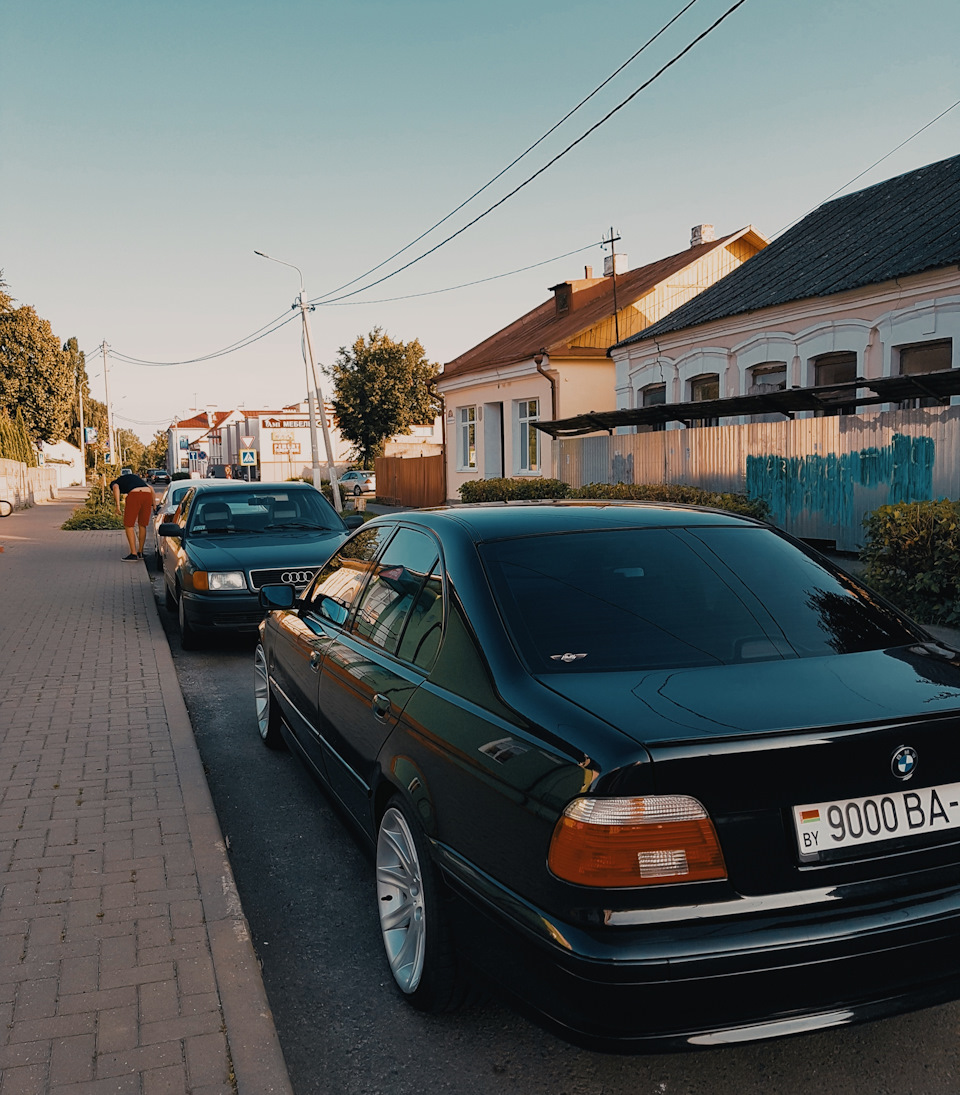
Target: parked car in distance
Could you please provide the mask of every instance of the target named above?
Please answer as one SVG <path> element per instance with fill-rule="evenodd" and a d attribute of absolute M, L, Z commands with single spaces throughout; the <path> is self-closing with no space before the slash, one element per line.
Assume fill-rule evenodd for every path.
<path fill-rule="evenodd" d="M 181 479 L 171 482 L 161 497 L 154 510 L 155 566 L 158 571 L 163 571 L 163 556 L 170 542 L 169 538 L 159 535 L 159 528 L 165 522 L 171 520 L 188 490 L 213 487 L 230 489 L 234 485 L 232 481 L 213 481 L 207 480 Z"/>
<path fill-rule="evenodd" d="M 339 482 L 344 492 L 359 496 L 364 493 L 376 493 L 376 477 L 375 472 L 359 470 L 350 470 L 339 476 Z"/>
<path fill-rule="evenodd" d="M 734 1044 L 881 1017 L 960 997 L 960 656 L 819 555 L 771 526 L 727 513 L 677 505 L 556 503 L 451 508 L 380 516 L 341 543 L 304 592 L 266 582 L 259 595 L 268 609 L 254 657 L 256 715 L 266 746 L 290 745 L 363 831 L 377 860 L 371 895 L 395 986 L 414 1007 L 442 1011 L 459 1003 L 473 975 L 493 980 L 561 1035 L 590 1046 L 621 1051 Z"/>
<path fill-rule="evenodd" d="M 126 474 L 133 474 L 133 469 L 130 467 L 122 467 L 120 473 L 121 475 Z"/>
<path fill-rule="evenodd" d="M 342 519 L 314 486 L 301 483 L 252 483 L 215 481 L 201 487 L 192 481 L 171 519 L 158 525 L 159 538 L 167 540 L 162 559 L 167 609 L 177 612 L 181 642 L 185 650 L 197 647 L 203 633 L 255 631 L 264 613 L 258 601 L 258 589 L 266 582 L 281 582 L 299 590 L 311 581 L 318 567 L 347 535 L 350 528 L 364 523 L 359 513 Z"/>
<path fill-rule="evenodd" d="M 144 476 L 147 482 L 151 484 L 160 484 L 165 483 L 169 484 L 171 481 L 171 475 L 164 469 L 153 468 L 155 469 L 148 469 Z"/>
<path fill-rule="evenodd" d="M 246 479 L 246 469 L 236 464 L 211 464 L 207 466 L 206 478 L 227 479 Z"/>

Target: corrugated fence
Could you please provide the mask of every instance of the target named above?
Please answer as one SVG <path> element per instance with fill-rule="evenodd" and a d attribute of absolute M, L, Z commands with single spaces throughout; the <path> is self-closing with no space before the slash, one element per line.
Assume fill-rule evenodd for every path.
<path fill-rule="evenodd" d="M 834 541 L 839 550 L 855 551 L 863 545 L 863 517 L 880 505 L 940 498 L 960 499 L 960 406 L 779 421 L 633 434 L 565 439 L 553 442 L 558 477 L 576 487 L 592 483 L 686 483 L 714 490 L 742 492 L 768 501 L 774 523 L 801 537 Z"/>

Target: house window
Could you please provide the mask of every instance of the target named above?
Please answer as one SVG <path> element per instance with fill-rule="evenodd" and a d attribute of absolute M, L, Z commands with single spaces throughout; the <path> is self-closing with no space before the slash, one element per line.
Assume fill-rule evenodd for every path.
<path fill-rule="evenodd" d="M 647 386 L 641 391 L 642 407 L 663 406 L 666 402 L 666 386 L 663 382 Z M 664 431 L 666 427 L 666 422 L 658 422 L 638 427 L 638 432 L 657 432 Z"/>
<path fill-rule="evenodd" d="M 949 370 L 952 366 L 952 340 L 946 339 L 903 346 L 899 348 L 900 374 L 906 376 L 919 376 L 924 374 Z M 942 405 L 939 400 L 932 396 L 922 396 L 917 398 L 903 401 L 898 405 L 902 409 L 909 409 Z"/>
<path fill-rule="evenodd" d="M 750 381 L 746 395 L 762 395 L 772 392 L 786 390 L 786 362 L 766 362 L 753 367 L 749 371 Z"/>
<path fill-rule="evenodd" d="M 852 352 L 837 352 L 818 356 L 813 359 L 814 369 L 815 386 L 838 384 L 855 381 L 857 374 L 857 354 Z M 817 417 L 856 413 L 856 403 L 851 401 L 856 399 L 856 386 L 819 396 L 824 408 L 816 412 Z"/>
<path fill-rule="evenodd" d="M 719 399 L 720 394 L 719 387 L 719 374 L 705 374 L 690 381 L 690 398 L 692 402 L 699 402 Z M 714 417 L 704 418 L 692 419 L 689 424 L 691 427 L 700 426 L 717 426 L 720 418 Z"/>
<path fill-rule="evenodd" d="M 477 434 L 477 408 L 473 406 L 459 408 L 458 414 L 459 418 L 458 425 L 459 434 L 458 447 L 458 470 L 472 470 L 477 468 L 477 452 L 476 448 Z"/>
<path fill-rule="evenodd" d="M 521 473 L 536 474 L 540 472 L 540 431 L 532 424 L 539 419 L 539 399 L 523 400 L 517 403 L 518 447 L 517 470 Z"/>

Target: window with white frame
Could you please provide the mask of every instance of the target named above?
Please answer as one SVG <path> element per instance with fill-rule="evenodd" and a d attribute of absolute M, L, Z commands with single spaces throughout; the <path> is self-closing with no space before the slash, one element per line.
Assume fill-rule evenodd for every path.
<path fill-rule="evenodd" d="M 897 350 L 901 376 L 920 376 L 924 374 L 949 370 L 952 366 L 952 339 L 943 339 L 900 346 Z M 900 409 L 911 409 L 941 405 L 940 401 L 933 396 L 921 396 L 915 399 L 901 401 L 899 405 Z"/>
<path fill-rule="evenodd" d="M 666 387 L 665 382 L 649 385 L 641 390 L 641 403 L 644 408 L 664 405 L 666 401 Z M 665 421 L 639 426 L 637 432 L 657 432 L 664 431 L 666 427 Z"/>
<path fill-rule="evenodd" d="M 718 400 L 720 396 L 719 379 L 719 374 L 706 374 L 694 378 L 689 382 L 690 400 L 694 402 Z M 692 427 L 701 426 L 714 426 L 719 425 L 719 419 L 715 417 L 705 417 L 691 420 L 688 424 Z"/>
<path fill-rule="evenodd" d="M 778 362 L 767 362 L 751 367 L 748 372 L 749 382 L 746 395 L 761 395 L 786 389 L 786 362 L 780 361 Z"/>
<path fill-rule="evenodd" d="M 819 355 L 813 359 L 815 384 L 819 386 L 824 385 L 838 385 L 854 381 L 857 377 L 858 358 L 855 352 L 844 351 Z M 824 405 L 823 409 L 815 412 L 817 417 L 851 414 L 856 413 L 856 402 L 849 402 L 856 399 L 857 386 L 836 390 L 831 393 L 821 393 L 818 397 Z"/>
<path fill-rule="evenodd" d="M 539 399 L 521 400 L 516 405 L 518 446 L 517 447 L 517 472 L 532 474 L 540 472 L 540 431 L 532 424 L 539 420 Z"/>
<path fill-rule="evenodd" d="M 472 470 L 477 468 L 477 410 L 476 406 L 459 407 L 458 414 L 458 470 Z"/>

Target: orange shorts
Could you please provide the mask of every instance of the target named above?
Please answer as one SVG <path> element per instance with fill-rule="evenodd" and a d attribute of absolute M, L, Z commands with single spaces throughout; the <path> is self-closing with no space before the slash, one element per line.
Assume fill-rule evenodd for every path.
<path fill-rule="evenodd" d="M 124 527 L 131 528 L 138 524 L 142 527 L 148 526 L 154 503 L 154 492 L 150 489 L 137 488 L 126 495 L 123 519 Z"/>

